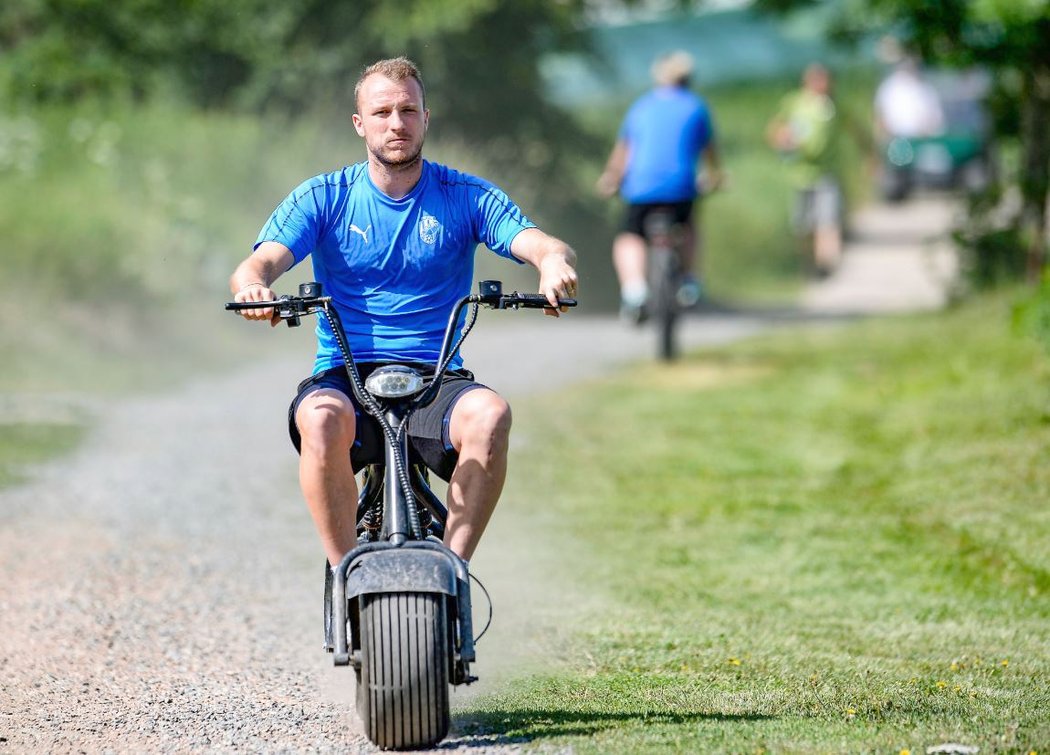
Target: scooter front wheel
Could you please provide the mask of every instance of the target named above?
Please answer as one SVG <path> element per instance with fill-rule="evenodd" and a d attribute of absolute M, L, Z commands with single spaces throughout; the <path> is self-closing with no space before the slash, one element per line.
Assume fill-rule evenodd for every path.
<path fill-rule="evenodd" d="M 361 666 L 357 687 L 357 709 L 369 739 L 382 749 L 417 749 L 433 746 L 447 735 L 450 722 L 449 695 L 449 655 L 446 596 L 439 593 L 381 593 L 362 596 L 360 620 L 361 634 Z"/>

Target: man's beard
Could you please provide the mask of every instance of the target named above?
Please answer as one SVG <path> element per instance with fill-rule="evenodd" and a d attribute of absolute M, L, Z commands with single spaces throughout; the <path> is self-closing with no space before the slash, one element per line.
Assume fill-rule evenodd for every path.
<path fill-rule="evenodd" d="M 421 160 L 421 154 L 423 145 L 422 140 L 415 151 L 410 155 L 393 159 L 385 155 L 383 150 L 371 150 L 372 155 L 385 167 L 389 169 L 399 171 L 411 168 Z"/>

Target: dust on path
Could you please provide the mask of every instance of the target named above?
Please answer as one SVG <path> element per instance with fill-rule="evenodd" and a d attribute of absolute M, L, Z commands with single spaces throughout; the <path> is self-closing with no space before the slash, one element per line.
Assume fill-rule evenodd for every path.
<path fill-rule="evenodd" d="M 262 357 L 260 362 L 228 377 L 192 380 L 173 393 L 131 397 L 90 406 L 96 424 L 87 444 L 73 456 L 39 468 L 32 483 L 0 492 L 0 751 L 10 753 L 208 751 L 299 752 L 373 752 L 358 732 L 349 707 L 351 672 L 333 668 L 320 647 L 320 555 L 296 485 L 296 462 L 286 440 L 284 411 L 292 389 L 308 365 L 301 359 Z M 469 365 L 488 383 L 512 398 L 551 391 L 650 355 L 653 334 L 625 329 L 614 319 L 575 313 L 555 321 L 532 312 L 485 313 L 464 350 Z M 815 315 L 900 310 L 901 280 L 919 280 L 928 268 L 924 240 L 945 220 L 944 207 L 915 205 L 915 228 L 876 240 L 890 224 L 877 222 L 849 253 L 839 274 L 805 293 L 802 311 Z M 475 562 L 497 604 L 497 625 L 479 650 L 480 693 L 490 690 L 527 654 L 518 648 L 528 605 L 546 589 L 528 563 L 536 554 L 529 534 L 501 525 L 499 515 Z M 687 348 L 733 341 L 769 327 L 766 315 L 710 313 L 686 319 L 682 342 Z M 513 752 L 516 742 L 454 734 L 442 751 Z M 913 308 L 938 305 L 919 285 L 911 287 Z"/>

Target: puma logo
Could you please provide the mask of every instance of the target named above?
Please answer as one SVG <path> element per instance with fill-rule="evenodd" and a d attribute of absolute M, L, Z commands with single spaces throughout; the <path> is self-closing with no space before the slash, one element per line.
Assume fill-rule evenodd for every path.
<path fill-rule="evenodd" d="M 371 223 L 364 229 L 359 228 L 356 224 L 351 224 L 349 227 L 349 231 L 355 233 L 360 234 L 367 245 L 368 241 L 368 235 L 367 235 L 371 228 Z"/>

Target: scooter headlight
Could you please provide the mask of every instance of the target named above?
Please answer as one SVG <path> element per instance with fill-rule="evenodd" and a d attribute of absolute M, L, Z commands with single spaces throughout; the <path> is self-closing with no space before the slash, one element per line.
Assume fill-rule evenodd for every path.
<path fill-rule="evenodd" d="M 365 388 L 375 397 L 391 399 L 407 397 L 418 393 L 424 388 L 424 381 L 422 375 L 409 367 L 398 365 L 377 368 L 365 381 Z"/>

